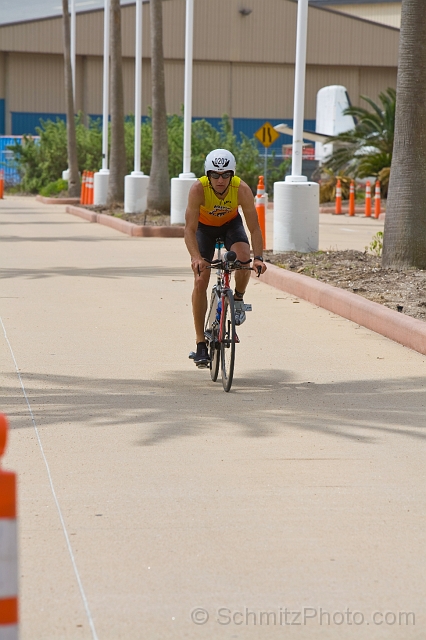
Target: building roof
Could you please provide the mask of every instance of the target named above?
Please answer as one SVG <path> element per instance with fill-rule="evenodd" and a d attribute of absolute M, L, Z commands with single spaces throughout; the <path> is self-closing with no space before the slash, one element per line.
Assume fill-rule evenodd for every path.
<path fill-rule="evenodd" d="M 366 4 L 370 5 L 381 4 L 401 4 L 402 0 L 309 0 L 309 4 L 320 7 L 323 6 L 331 5 L 335 6 L 340 5 L 359 5 Z"/>
<path fill-rule="evenodd" d="M 10 24 L 58 16 L 62 15 L 62 0 L 0 0 L 0 24 Z M 104 0 L 76 0 L 76 11 L 78 13 L 94 9 L 100 9 L 104 7 Z M 120 0 L 121 5 L 134 4 L 134 0 Z M 71 8 L 71 0 L 69 0 L 69 5 Z"/>

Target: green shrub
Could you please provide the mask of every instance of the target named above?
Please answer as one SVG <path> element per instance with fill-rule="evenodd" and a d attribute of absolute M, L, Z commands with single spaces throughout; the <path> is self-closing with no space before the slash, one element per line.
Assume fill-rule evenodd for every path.
<path fill-rule="evenodd" d="M 39 135 L 39 139 L 29 136 L 24 136 L 21 144 L 16 143 L 8 147 L 14 152 L 21 178 L 21 190 L 33 193 L 45 193 L 45 189 L 55 189 L 51 185 L 56 183 L 68 165 L 67 152 L 67 135 L 65 122 L 59 119 L 56 122 L 43 120 L 36 130 Z M 227 148 L 235 155 L 237 163 L 237 173 L 251 188 L 255 194 L 259 175 L 264 173 L 264 160 L 254 140 L 242 134 L 238 136 L 233 133 L 230 118 L 224 115 L 218 130 L 204 119 L 193 121 L 191 143 L 192 162 L 191 169 L 197 177 L 204 175 L 204 161 L 207 154 L 214 148 Z M 102 128 L 100 119 L 89 119 L 87 127 L 80 112 L 76 117 L 77 154 L 79 171 L 98 171 L 102 165 Z M 168 116 L 169 177 L 176 177 L 183 171 L 183 115 L 174 115 Z M 141 169 L 147 176 L 150 172 L 152 149 L 152 122 L 150 113 L 141 126 Z M 283 179 L 290 160 L 279 163 L 274 154 L 267 159 L 267 189 L 271 195 L 273 182 Z M 135 124 L 133 116 L 128 116 L 125 123 L 126 168 L 128 175 L 134 168 L 134 136 Z"/>
<path fill-rule="evenodd" d="M 370 245 L 365 247 L 365 251 L 369 251 L 378 257 L 381 257 L 383 249 L 383 235 L 384 235 L 382 231 L 378 231 L 373 237 Z"/>
<path fill-rule="evenodd" d="M 60 194 L 67 193 L 68 187 L 68 182 L 61 178 L 56 181 L 50 183 L 44 187 L 40 188 L 40 195 L 47 197 L 53 197 Z"/>

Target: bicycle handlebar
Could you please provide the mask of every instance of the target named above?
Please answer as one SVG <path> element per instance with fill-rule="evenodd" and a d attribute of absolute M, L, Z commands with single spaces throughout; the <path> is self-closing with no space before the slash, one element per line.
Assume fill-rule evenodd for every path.
<path fill-rule="evenodd" d="M 257 271 L 257 277 L 260 277 L 262 268 L 259 265 L 257 268 L 242 266 L 249 263 L 250 263 L 251 259 L 246 262 L 241 262 L 235 259 L 231 260 L 224 259 L 231 254 L 236 256 L 235 252 L 231 251 L 225 253 L 223 259 L 219 259 L 212 261 L 210 261 L 205 258 L 203 259 L 210 264 L 206 269 L 212 269 L 218 267 L 229 270 L 250 270 Z"/>

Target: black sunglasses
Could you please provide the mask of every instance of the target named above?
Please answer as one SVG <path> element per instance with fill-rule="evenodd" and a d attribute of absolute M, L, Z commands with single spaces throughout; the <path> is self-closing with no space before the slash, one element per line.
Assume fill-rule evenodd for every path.
<path fill-rule="evenodd" d="M 233 175 L 233 171 L 228 171 L 221 173 L 219 173 L 212 171 L 209 172 L 209 177 L 214 179 L 218 179 L 221 177 L 225 179 L 231 178 Z"/>

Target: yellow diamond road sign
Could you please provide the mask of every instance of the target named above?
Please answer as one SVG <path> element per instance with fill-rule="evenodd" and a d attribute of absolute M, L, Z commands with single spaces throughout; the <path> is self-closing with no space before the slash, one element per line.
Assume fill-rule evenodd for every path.
<path fill-rule="evenodd" d="M 280 135 L 273 127 L 269 122 L 265 122 L 262 126 L 254 135 L 261 143 L 264 147 L 268 147 L 273 144 L 273 143 Z"/>

